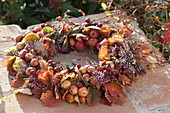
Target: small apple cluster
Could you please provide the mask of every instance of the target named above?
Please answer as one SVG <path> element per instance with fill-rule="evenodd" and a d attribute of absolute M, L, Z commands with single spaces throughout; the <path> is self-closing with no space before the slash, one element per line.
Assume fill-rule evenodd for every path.
<path fill-rule="evenodd" d="M 61 16 L 57 18 L 58 23 L 54 25 L 47 23 L 34 28 L 24 34 L 18 35 L 15 38 L 16 44 L 14 47 L 10 48 L 5 57 L 3 63 L 7 68 L 9 74 L 15 78 L 12 81 L 12 86 L 16 88 L 22 87 L 23 88 L 29 88 L 34 96 L 41 99 L 44 105 L 51 106 L 51 104 L 57 100 L 65 100 L 70 103 L 75 102 L 79 104 L 82 103 L 86 103 L 89 105 L 93 105 L 99 102 L 103 104 L 110 105 L 114 103 L 120 104 L 121 98 L 126 97 L 122 90 L 122 86 L 131 85 L 132 81 L 137 75 L 139 73 L 143 73 L 144 71 L 143 67 L 139 65 L 139 64 L 133 55 L 137 53 L 138 44 L 134 41 L 128 39 L 124 39 L 127 29 L 116 30 L 98 23 L 96 23 L 87 18 L 84 23 L 81 24 L 68 21 L 68 20 L 63 21 Z M 50 59 L 56 54 L 59 53 L 68 53 L 73 50 L 80 52 L 84 51 L 88 47 L 92 50 L 98 52 L 99 63 L 95 64 L 88 65 L 82 66 L 78 64 L 73 67 L 58 67 L 56 62 Z"/>

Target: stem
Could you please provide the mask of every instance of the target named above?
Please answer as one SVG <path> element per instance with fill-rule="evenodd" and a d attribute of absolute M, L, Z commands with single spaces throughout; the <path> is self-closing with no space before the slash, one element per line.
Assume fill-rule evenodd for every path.
<path fill-rule="evenodd" d="M 168 11 L 167 10 L 165 11 L 166 15 L 166 22 L 168 22 Z"/>
<path fill-rule="evenodd" d="M 161 62 L 163 62 L 163 58 L 164 54 L 165 44 L 163 42 L 162 49 L 162 53 L 161 51 L 162 57 L 161 58 Z"/>

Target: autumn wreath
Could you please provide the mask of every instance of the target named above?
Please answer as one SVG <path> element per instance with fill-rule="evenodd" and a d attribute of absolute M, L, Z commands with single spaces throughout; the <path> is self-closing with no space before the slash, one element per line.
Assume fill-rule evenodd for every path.
<path fill-rule="evenodd" d="M 92 21 L 88 18 L 85 21 L 85 23 L 75 23 L 67 20 L 63 20 L 62 17 L 58 17 L 58 21 L 57 24 L 44 23 L 37 27 L 36 27 L 25 33 L 20 35 L 17 35 L 15 39 L 16 45 L 9 49 L 3 61 L 5 66 L 6 66 L 10 76 L 13 78 L 12 83 L 12 87 L 26 89 L 30 91 L 30 93 L 27 93 L 41 100 L 45 106 L 53 106 L 61 100 L 65 100 L 69 103 L 76 103 L 81 104 L 86 103 L 90 106 L 100 102 L 101 103 L 109 106 L 113 103 L 119 105 L 123 103 L 126 98 L 126 94 L 122 91 L 125 87 L 132 84 L 132 82 L 137 76 L 139 74 L 145 73 L 144 66 L 140 65 L 140 56 L 149 54 L 149 51 L 142 51 L 140 43 L 131 39 L 131 33 L 134 32 L 125 26 L 119 29 L 112 28 L 108 26 Z M 51 60 L 55 55 L 60 53 L 65 54 L 75 50 L 78 52 L 81 52 L 88 48 L 97 53 L 99 62 L 97 63 L 90 63 L 86 65 L 82 66 L 80 64 L 76 64 L 72 67 L 66 66 L 58 66 L 58 62 Z"/>

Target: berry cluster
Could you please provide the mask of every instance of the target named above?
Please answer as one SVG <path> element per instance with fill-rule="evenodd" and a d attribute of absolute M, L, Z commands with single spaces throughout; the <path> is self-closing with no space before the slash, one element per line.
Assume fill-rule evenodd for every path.
<path fill-rule="evenodd" d="M 10 75 L 14 77 L 12 87 L 25 87 L 29 88 L 34 96 L 41 99 L 45 106 L 51 106 L 50 103 L 52 103 L 59 99 L 65 100 L 70 103 L 86 103 L 89 105 L 93 105 L 99 102 L 103 104 L 110 105 L 113 103 L 119 103 L 126 95 L 123 93 L 122 86 L 131 85 L 132 81 L 137 75 L 137 74 L 145 72 L 143 67 L 139 65 L 139 64 L 134 55 L 138 52 L 140 44 L 124 37 L 126 36 L 126 30 L 122 29 L 118 30 L 113 29 L 108 26 L 105 26 L 99 23 L 94 22 L 87 18 L 84 23 L 81 24 L 68 21 L 69 20 L 63 21 L 61 17 L 57 17 L 58 23 L 55 25 L 49 24 L 42 24 L 38 27 L 36 27 L 29 31 L 24 34 L 18 35 L 15 37 L 16 45 L 10 49 L 7 53 L 6 62 L 7 69 Z M 91 48 L 89 49 L 98 52 L 99 63 L 95 64 L 90 64 L 83 66 L 77 64 L 73 67 L 59 67 L 57 62 L 50 59 L 56 54 L 61 53 L 68 53 L 74 50 L 81 52 L 87 48 Z"/>

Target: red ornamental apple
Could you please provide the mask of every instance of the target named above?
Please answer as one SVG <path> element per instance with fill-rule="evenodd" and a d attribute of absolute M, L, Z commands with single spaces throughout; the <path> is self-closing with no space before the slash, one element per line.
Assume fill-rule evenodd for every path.
<path fill-rule="evenodd" d="M 82 97 L 86 97 L 88 94 L 88 89 L 85 87 L 83 87 L 78 90 L 78 95 Z"/>
<path fill-rule="evenodd" d="M 36 75 L 36 71 L 35 68 L 31 67 L 28 67 L 26 70 L 26 75 L 28 76 L 32 75 Z"/>
<path fill-rule="evenodd" d="M 96 38 L 90 38 L 90 40 L 88 42 L 89 45 L 92 50 L 96 45 L 97 45 L 98 41 Z"/>
<path fill-rule="evenodd" d="M 70 94 L 75 95 L 78 93 L 78 87 L 76 85 L 72 85 L 69 90 Z"/>
<path fill-rule="evenodd" d="M 31 61 L 33 58 L 34 57 L 33 54 L 29 53 L 28 52 L 25 56 L 25 60 L 27 61 Z"/>
<path fill-rule="evenodd" d="M 74 47 L 75 45 L 75 39 L 73 38 L 69 38 L 69 42 L 70 46 Z"/>
<path fill-rule="evenodd" d="M 65 98 L 68 103 L 73 103 L 74 101 L 74 96 L 73 95 L 68 93 Z"/>
<path fill-rule="evenodd" d="M 86 97 L 81 97 L 80 95 L 79 99 L 81 104 L 82 102 L 82 104 L 86 103 Z"/>
<path fill-rule="evenodd" d="M 16 46 L 17 50 L 21 50 L 24 49 L 25 45 L 23 42 L 18 42 Z"/>
<path fill-rule="evenodd" d="M 21 50 L 19 53 L 19 57 L 23 59 L 25 58 L 25 55 L 29 52 L 25 49 Z"/>
<path fill-rule="evenodd" d="M 89 32 L 91 33 L 89 34 L 91 38 L 98 38 L 99 36 L 100 35 L 98 30 L 93 29 Z"/>
<path fill-rule="evenodd" d="M 39 65 L 39 63 L 38 59 L 34 58 L 33 58 L 30 63 L 32 67 L 33 65 L 35 67 Z"/>
<path fill-rule="evenodd" d="M 24 37 L 22 34 L 19 34 L 14 38 L 16 43 L 20 42 Z"/>
<path fill-rule="evenodd" d="M 79 52 L 80 52 L 84 51 L 86 47 L 84 42 L 82 41 L 77 41 L 75 45 L 76 50 Z"/>
<path fill-rule="evenodd" d="M 90 75 L 86 73 L 87 74 L 83 74 L 83 78 L 88 82 L 90 79 Z"/>

